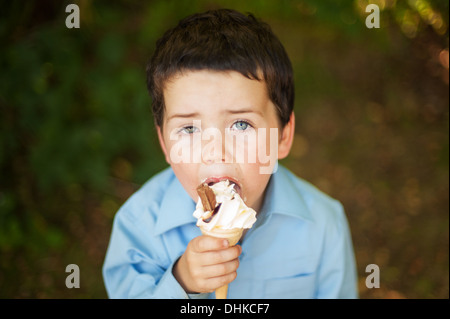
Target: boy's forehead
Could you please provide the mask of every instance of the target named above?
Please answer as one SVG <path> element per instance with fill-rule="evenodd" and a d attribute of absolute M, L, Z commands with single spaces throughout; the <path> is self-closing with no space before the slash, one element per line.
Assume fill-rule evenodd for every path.
<path fill-rule="evenodd" d="M 222 83 L 226 82 L 230 83 L 234 83 L 237 85 L 244 83 L 246 83 L 249 85 L 256 85 L 260 86 L 266 90 L 266 84 L 262 76 L 258 75 L 263 80 L 253 79 L 245 76 L 238 71 L 230 70 L 217 70 L 203 69 L 201 70 L 182 70 L 177 72 L 169 77 L 165 82 L 164 89 L 165 89 L 174 85 L 181 81 L 188 82 L 194 82 L 192 81 L 200 82 L 215 83 L 217 82 Z"/>
<path fill-rule="evenodd" d="M 200 71 L 193 71 L 178 73 L 170 78 L 165 84 L 164 89 L 164 96 L 166 104 L 170 104 L 171 100 L 176 100 L 182 98 L 185 102 L 189 102 L 189 98 L 194 98 L 196 102 L 216 100 L 226 102 L 235 103 L 239 101 L 243 103 L 251 101 L 258 102 L 258 100 L 265 100 L 269 99 L 267 92 L 267 88 L 265 81 L 250 79 L 235 71 L 218 71 L 202 70 Z"/>
<path fill-rule="evenodd" d="M 273 112 L 268 112 L 267 108 L 271 107 L 275 108 L 269 98 L 265 81 L 262 80 L 250 79 L 235 71 L 219 71 L 202 70 L 196 71 L 181 72 L 175 75 L 168 80 L 164 88 L 165 112 L 165 119 L 167 120 L 179 115 L 187 115 L 196 115 L 211 111 L 211 109 L 224 113 L 254 113 L 262 117 L 270 116 Z"/>

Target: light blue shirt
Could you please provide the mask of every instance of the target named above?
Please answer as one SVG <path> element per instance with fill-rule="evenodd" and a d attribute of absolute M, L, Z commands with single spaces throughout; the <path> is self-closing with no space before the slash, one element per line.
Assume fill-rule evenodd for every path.
<path fill-rule="evenodd" d="M 241 244 L 242 252 L 236 279 L 229 284 L 228 298 L 358 298 L 355 261 L 350 232 L 342 205 L 280 165 L 268 184 L 262 209 L 257 216 L 257 221 L 247 233 Z M 192 214 L 196 204 L 189 196 L 173 173 L 172 169 L 168 168 L 152 178 L 127 200 L 115 216 L 111 238 L 103 267 L 103 276 L 109 298 L 215 298 L 214 294 L 187 294 L 172 274 L 173 265 L 184 252 L 189 241 L 201 233 Z"/>

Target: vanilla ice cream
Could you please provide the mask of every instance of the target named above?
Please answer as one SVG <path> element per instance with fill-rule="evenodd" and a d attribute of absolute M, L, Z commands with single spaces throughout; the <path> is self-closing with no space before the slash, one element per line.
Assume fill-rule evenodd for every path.
<path fill-rule="evenodd" d="M 248 207 L 234 188 L 234 184 L 229 182 L 228 180 L 224 180 L 210 186 L 216 197 L 216 205 L 214 211 L 205 211 L 200 196 L 193 214 L 197 219 L 197 226 L 208 231 L 212 231 L 222 229 L 233 229 L 238 228 L 240 229 L 251 228 L 256 220 L 256 213 L 253 209 Z"/>

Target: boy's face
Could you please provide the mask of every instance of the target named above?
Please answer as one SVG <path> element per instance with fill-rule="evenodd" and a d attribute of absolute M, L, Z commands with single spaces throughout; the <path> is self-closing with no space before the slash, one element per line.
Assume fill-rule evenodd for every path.
<path fill-rule="evenodd" d="M 223 179 L 228 179 L 237 184 L 236 188 L 247 205 L 258 211 L 261 207 L 265 189 L 277 160 L 287 156 L 291 147 L 294 131 L 294 118 L 293 113 L 289 123 L 281 129 L 275 106 L 270 101 L 264 81 L 251 80 L 234 71 L 222 72 L 203 70 L 183 72 L 169 79 L 165 84 L 164 92 L 165 110 L 162 127 L 157 127 L 159 139 L 167 161 L 173 169 L 175 174 L 185 189 L 195 202 L 198 198 L 196 188 L 201 182 L 213 183 Z"/>

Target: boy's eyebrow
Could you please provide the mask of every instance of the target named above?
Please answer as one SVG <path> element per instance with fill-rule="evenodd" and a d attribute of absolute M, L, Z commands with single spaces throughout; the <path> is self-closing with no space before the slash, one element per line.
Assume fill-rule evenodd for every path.
<path fill-rule="evenodd" d="M 198 117 L 199 115 L 199 113 L 195 112 L 191 113 L 178 113 L 174 114 L 169 117 L 168 117 L 167 121 L 168 121 L 174 118 L 187 118 Z"/>
<path fill-rule="evenodd" d="M 234 114 L 252 113 L 254 113 L 262 117 L 263 117 L 263 113 L 258 110 L 252 109 L 238 109 L 236 110 L 227 110 L 227 113 Z"/>
<path fill-rule="evenodd" d="M 227 110 L 226 113 L 233 114 L 256 113 L 254 114 L 256 114 L 262 117 L 263 117 L 263 113 L 258 110 L 250 109 L 237 109 L 235 110 Z M 199 115 L 199 113 L 195 112 L 191 113 L 177 113 L 170 116 L 167 120 L 168 121 L 174 118 L 189 118 L 198 117 Z"/>

